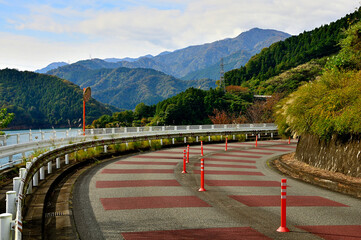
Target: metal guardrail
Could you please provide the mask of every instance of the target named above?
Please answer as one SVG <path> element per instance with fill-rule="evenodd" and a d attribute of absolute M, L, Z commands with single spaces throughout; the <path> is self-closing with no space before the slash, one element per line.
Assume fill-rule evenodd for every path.
<path fill-rule="evenodd" d="M 5 233 L 1 232 L 2 239 L 12 239 L 19 240 L 22 236 L 22 213 L 25 201 L 26 194 L 31 194 L 32 185 L 37 186 L 40 172 L 40 178 L 44 177 L 44 169 L 47 164 L 49 172 L 49 162 L 52 166 L 52 161 L 56 160 L 56 165 L 60 167 L 60 157 L 65 156 L 65 162 L 69 154 L 82 149 L 86 149 L 100 146 L 104 147 L 105 152 L 107 148 L 105 146 L 116 144 L 126 143 L 138 141 L 178 138 L 183 137 L 186 143 L 187 137 L 194 137 L 220 135 L 255 134 L 277 134 L 277 128 L 275 125 L 260 124 L 262 125 L 231 125 L 222 125 L 223 127 L 216 125 L 210 125 L 210 128 L 203 126 L 176 126 L 171 130 L 164 127 L 156 128 L 141 132 L 137 127 L 135 132 L 124 131 L 120 134 L 111 129 L 112 133 L 107 133 L 108 129 L 102 130 L 97 129 L 88 131 L 85 136 L 80 136 L 69 138 L 78 142 L 65 144 L 64 146 L 58 147 L 39 155 L 39 156 L 26 164 L 26 168 L 20 169 L 20 177 L 14 179 L 14 191 L 11 192 L 12 198 L 7 200 L 7 213 L 0 214 L 0 229 L 5 229 Z M 53 143 L 51 140 L 38 141 L 36 145 L 30 145 L 34 143 L 25 143 L 16 145 L 18 148 L 46 146 Z M 63 144 L 70 139 L 68 138 L 56 142 Z M 2 146 L 0 150 L 5 149 Z M 12 154 L 17 151 L 13 151 Z"/>
<path fill-rule="evenodd" d="M 0 169 L 10 168 L 15 164 L 22 162 L 26 155 L 33 151 L 44 149 L 54 149 L 55 147 L 64 146 L 71 143 L 93 140 L 93 138 L 102 139 L 106 139 L 111 137 L 130 136 L 143 134 L 149 132 L 171 133 L 186 132 L 202 132 L 207 130 L 211 131 L 215 131 L 223 129 L 234 129 L 246 131 L 250 130 L 257 131 L 257 129 L 262 130 L 276 130 L 277 128 L 275 124 L 223 124 L 219 125 L 200 125 L 178 126 L 164 126 L 142 127 L 101 128 L 99 129 L 86 129 L 84 137 L 82 130 L 78 129 L 44 131 L 32 132 L 17 134 L 9 134 L 0 136 L 0 142 L 2 142 L 2 146 L 0 148 Z"/>

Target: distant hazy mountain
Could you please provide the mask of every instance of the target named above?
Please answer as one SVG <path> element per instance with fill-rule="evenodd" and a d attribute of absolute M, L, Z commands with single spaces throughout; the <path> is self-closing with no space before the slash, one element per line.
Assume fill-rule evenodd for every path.
<path fill-rule="evenodd" d="M 85 67 L 84 62 L 81 64 L 74 64 L 54 70 L 49 73 L 68 80 L 82 87 L 92 87 L 92 97 L 102 102 L 110 104 L 117 107 L 127 109 L 134 109 L 136 105 L 143 102 L 149 106 L 181 92 L 190 87 L 205 89 L 212 87 L 216 87 L 215 81 L 210 80 L 183 81 L 173 77 L 152 69 L 137 68 L 133 69 L 123 67 L 112 69 L 113 68 L 91 69 L 92 64 L 85 64 L 91 67 Z M 99 59 L 98 64 L 102 64 L 105 62 Z"/>
<path fill-rule="evenodd" d="M 55 62 L 50 64 L 44 68 L 36 70 L 35 72 L 38 73 L 45 73 L 53 69 L 67 65 L 69 64 L 65 62 Z"/>
<path fill-rule="evenodd" d="M 135 58 L 128 58 L 130 57 L 122 58 L 108 58 L 104 59 L 104 61 L 114 63 L 122 61 L 133 62 L 134 62 L 140 59 L 141 58 L 145 57 L 146 58 L 153 58 L 153 56 L 149 54 L 141 57 Z"/>
<path fill-rule="evenodd" d="M 194 79 L 194 76 L 205 79 L 206 75 L 197 73 L 198 70 L 205 72 L 208 67 L 212 67 L 212 72 L 219 71 L 219 63 L 220 59 L 230 57 L 230 62 L 226 62 L 230 66 L 234 66 L 238 67 L 245 64 L 251 56 L 261 51 L 262 48 L 270 46 L 272 43 L 283 40 L 291 36 L 286 33 L 274 30 L 267 30 L 256 28 L 242 33 L 239 36 L 201 45 L 193 46 L 171 52 L 164 52 L 154 57 L 150 56 L 142 57 L 138 59 L 129 59 L 116 62 L 116 58 L 107 61 L 96 59 L 80 61 L 73 64 L 82 65 L 92 69 L 125 67 L 130 68 L 151 68 L 179 78 L 184 76 L 184 79 Z M 209 76 L 216 80 L 215 74 Z M 234 69 L 227 67 L 227 70 Z M 189 77 L 186 75 L 192 73 Z M 64 66 L 59 69 L 68 67 Z M 65 69 L 61 71 L 67 71 Z"/>

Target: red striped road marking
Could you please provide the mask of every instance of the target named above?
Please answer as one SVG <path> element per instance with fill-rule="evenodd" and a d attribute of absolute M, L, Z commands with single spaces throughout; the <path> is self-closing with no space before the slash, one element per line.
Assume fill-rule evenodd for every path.
<path fill-rule="evenodd" d="M 231 152 L 244 153 L 248 153 L 256 155 L 270 155 L 274 154 L 273 152 L 269 152 L 253 151 L 237 150 L 233 150 L 229 151 L 229 152 L 233 153 Z"/>
<path fill-rule="evenodd" d="M 295 226 L 298 228 L 302 229 L 318 236 L 326 240 L 357 240 L 361 239 L 361 225 L 322 225 L 320 226 Z"/>
<path fill-rule="evenodd" d="M 173 165 L 171 166 L 177 165 L 177 162 L 152 162 L 148 161 L 150 162 L 142 161 L 124 161 L 122 160 L 115 163 L 116 164 L 122 164 L 139 165 Z"/>
<path fill-rule="evenodd" d="M 264 240 L 270 240 L 270 238 L 253 229 L 249 227 L 235 227 L 233 228 L 219 228 L 197 229 L 171 230 L 159 231 L 130 232 L 121 233 L 125 240 L 153 239 L 165 239 L 169 240 L 186 239 L 208 240 L 211 239 L 223 240 L 236 239 L 241 239 Z"/>
<path fill-rule="evenodd" d="M 211 207 L 210 205 L 202 200 L 195 196 L 158 196 L 154 197 L 134 197 L 112 198 L 99 198 L 103 206 L 104 210 L 116 210 L 137 209 L 162 208 L 172 208 L 195 207 Z"/>
<path fill-rule="evenodd" d="M 139 155 L 135 156 L 130 157 L 132 158 L 147 159 L 183 159 L 183 156 L 176 157 L 168 156 L 158 156 L 150 155 L 152 156 L 148 155 Z"/>
<path fill-rule="evenodd" d="M 250 158 L 257 159 L 262 157 L 262 156 L 246 155 L 236 155 L 232 154 L 220 153 L 215 153 L 217 154 L 212 154 L 212 156 L 219 156 L 230 157 L 239 158 L 241 157 L 246 158 Z"/>
<path fill-rule="evenodd" d="M 255 169 L 258 167 L 254 166 L 246 165 L 242 165 L 226 164 L 212 164 L 206 163 L 207 167 L 222 167 L 237 168 L 244 168 Z M 201 165 L 200 163 L 196 163 L 195 166 L 199 166 Z"/>
<path fill-rule="evenodd" d="M 287 196 L 287 206 L 296 206 L 300 207 L 313 206 L 320 206 L 347 207 L 349 206 L 318 196 Z M 267 207 L 280 206 L 280 196 L 273 196 L 251 195 L 230 195 L 230 197 L 248 206 L 253 207 Z"/>
<path fill-rule="evenodd" d="M 132 174 L 137 173 L 135 174 L 146 173 L 174 173 L 174 170 L 172 169 L 103 169 L 101 173 L 104 174 Z"/>
<path fill-rule="evenodd" d="M 245 163 L 256 163 L 256 161 L 252 160 L 245 160 L 231 159 L 227 159 L 211 158 L 207 158 L 209 157 L 205 158 L 205 161 L 210 161 L 225 162 L 230 162 Z"/>
<path fill-rule="evenodd" d="M 243 180 L 206 180 L 206 185 L 211 186 L 238 186 L 257 187 L 278 187 L 280 186 L 280 182 L 274 181 L 261 181 Z"/>
<path fill-rule="evenodd" d="M 206 175 L 210 174 L 221 175 L 247 175 L 260 176 L 264 176 L 264 174 L 260 172 L 244 171 L 224 171 L 210 170 L 206 170 Z M 194 170 L 193 173 L 196 174 L 200 174 L 200 171 L 198 170 Z"/>
<path fill-rule="evenodd" d="M 162 151 L 157 151 L 152 154 L 159 154 L 157 153 L 161 154 L 165 154 L 178 155 L 182 155 L 183 157 L 183 151 L 175 152 L 177 151 L 164 150 L 160 150 Z M 189 154 L 192 155 L 199 155 L 199 153 L 190 152 Z"/>
<path fill-rule="evenodd" d="M 131 187 L 140 187 L 159 186 L 182 186 L 175 180 L 126 180 L 122 181 L 97 181 L 96 184 L 96 188 L 112 188 Z"/>
<path fill-rule="evenodd" d="M 291 150 L 289 149 L 283 149 L 273 148 L 270 146 L 266 146 L 268 147 L 262 146 L 264 147 L 258 147 L 261 149 L 266 149 L 270 151 L 283 152 L 288 152 Z"/>

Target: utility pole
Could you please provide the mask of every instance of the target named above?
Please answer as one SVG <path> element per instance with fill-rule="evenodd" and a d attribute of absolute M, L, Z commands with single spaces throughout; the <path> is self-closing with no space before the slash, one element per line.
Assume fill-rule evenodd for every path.
<path fill-rule="evenodd" d="M 223 90 L 224 91 L 225 91 L 225 87 L 224 72 L 224 67 L 223 58 L 221 58 L 220 63 L 220 86 Z"/>

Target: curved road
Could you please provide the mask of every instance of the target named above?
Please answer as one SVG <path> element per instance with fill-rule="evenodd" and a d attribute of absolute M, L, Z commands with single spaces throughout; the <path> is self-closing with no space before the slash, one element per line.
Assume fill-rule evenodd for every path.
<path fill-rule="evenodd" d="M 294 151 L 296 146 L 294 142 L 290 145 L 283 141 L 263 141 L 255 148 L 253 143 L 230 143 L 226 153 L 223 144 L 204 145 L 206 192 L 198 192 L 200 181 L 200 146 L 190 146 L 190 161 L 187 165 L 187 174 L 182 174 L 183 148 L 168 149 L 120 158 L 101 164 L 81 176 L 74 187 L 73 210 L 76 227 L 81 239 L 210 239 L 361 239 L 361 206 L 359 200 L 310 185 L 296 180 L 288 179 L 287 200 L 287 227 L 292 231 L 286 234 L 275 231 L 280 225 L 280 187 L 281 175 L 268 167 L 268 160 L 282 154 Z"/>

